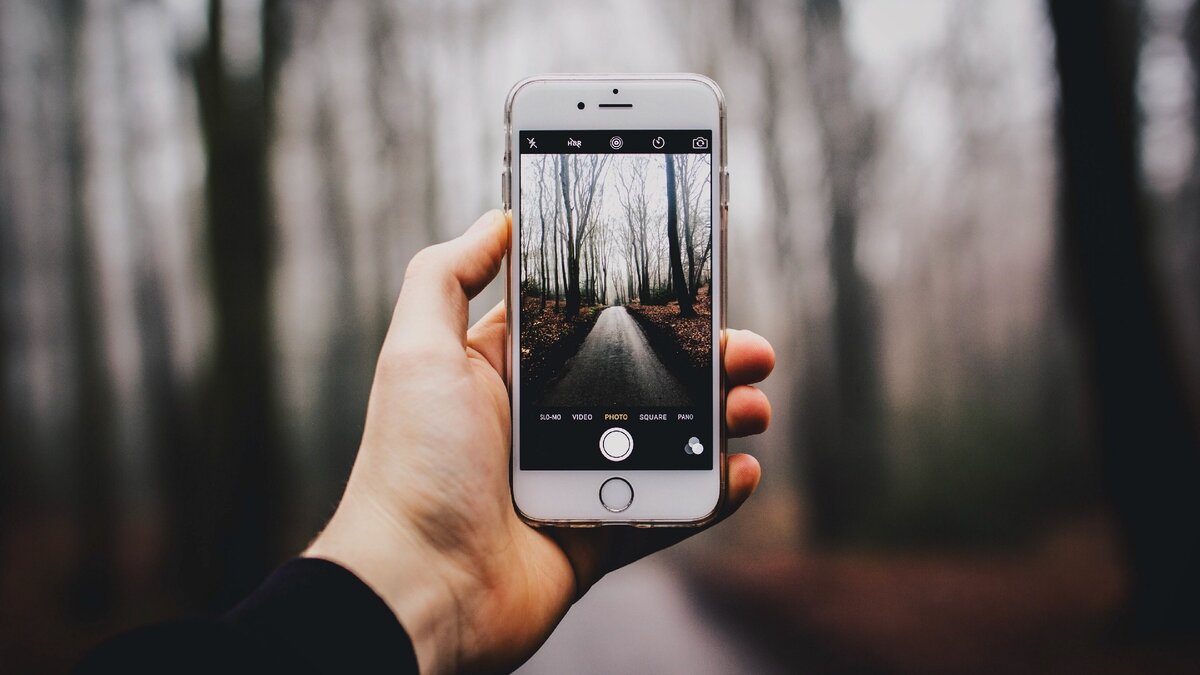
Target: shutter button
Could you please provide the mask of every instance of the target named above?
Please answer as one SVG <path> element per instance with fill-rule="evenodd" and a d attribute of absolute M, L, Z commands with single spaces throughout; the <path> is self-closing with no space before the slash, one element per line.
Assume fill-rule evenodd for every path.
<path fill-rule="evenodd" d="M 631 454 L 634 444 L 631 434 L 623 428 L 613 427 L 604 432 L 600 438 L 599 445 L 602 454 L 609 460 L 616 462 L 626 459 Z"/>

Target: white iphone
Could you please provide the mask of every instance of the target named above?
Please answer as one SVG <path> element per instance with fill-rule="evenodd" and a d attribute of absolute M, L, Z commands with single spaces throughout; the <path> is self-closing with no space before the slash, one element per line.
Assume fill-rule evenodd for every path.
<path fill-rule="evenodd" d="M 563 75 L 532 77 L 514 85 L 507 100 L 503 200 L 513 219 L 507 266 L 508 379 L 512 414 L 512 495 L 517 512 L 532 525 L 584 525 L 695 526 L 713 519 L 725 495 L 723 344 L 727 186 L 724 100 L 719 87 L 706 77 L 687 74 L 657 75 Z"/>

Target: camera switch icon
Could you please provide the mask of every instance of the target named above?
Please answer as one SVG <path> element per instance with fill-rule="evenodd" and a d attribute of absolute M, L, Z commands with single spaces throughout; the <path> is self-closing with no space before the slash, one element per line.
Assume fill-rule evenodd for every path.
<path fill-rule="evenodd" d="M 692 148 L 695 150 L 707 150 L 709 146 L 708 139 L 703 137 L 695 137 L 692 142 Z"/>

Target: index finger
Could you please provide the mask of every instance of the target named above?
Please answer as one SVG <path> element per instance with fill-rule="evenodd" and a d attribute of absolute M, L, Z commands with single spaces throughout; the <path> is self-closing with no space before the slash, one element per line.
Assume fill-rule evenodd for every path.
<path fill-rule="evenodd" d="M 724 366 L 731 386 L 742 384 L 750 384 L 762 381 L 769 375 L 775 364 L 775 354 L 773 348 L 766 339 L 751 331 L 727 328 L 724 361 Z"/>

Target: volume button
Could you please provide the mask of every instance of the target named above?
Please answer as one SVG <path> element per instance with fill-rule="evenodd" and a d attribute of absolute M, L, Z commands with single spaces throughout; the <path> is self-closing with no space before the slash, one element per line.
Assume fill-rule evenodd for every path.
<path fill-rule="evenodd" d="M 720 187 L 721 193 L 721 205 L 728 206 L 729 200 L 729 171 L 722 171 L 721 176 L 721 183 Z"/>
<path fill-rule="evenodd" d="M 510 192 L 511 188 L 510 172 L 507 168 L 501 174 L 501 195 L 503 208 L 507 210 L 511 208 L 510 200 L 511 196 Z"/>

